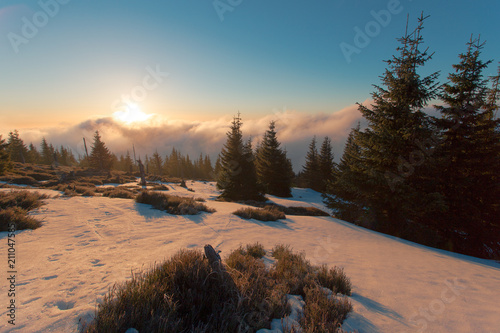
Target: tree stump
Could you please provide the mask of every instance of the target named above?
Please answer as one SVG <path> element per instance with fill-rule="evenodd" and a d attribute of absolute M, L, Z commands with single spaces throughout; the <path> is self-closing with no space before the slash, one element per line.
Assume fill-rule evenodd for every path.
<path fill-rule="evenodd" d="M 141 182 L 141 186 L 145 186 L 147 185 L 145 175 L 144 166 L 141 160 L 139 158 L 138 162 L 140 171 Z"/>
<path fill-rule="evenodd" d="M 218 286 L 222 290 L 236 299 L 240 299 L 242 296 L 240 293 L 238 288 L 231 275 L 225 268 L 222 263 L 220 256 L 210 244 L 204 246 L 205 255 L 207 258 L 212 269 L 216 274 L 211 277 L 217 280 Z"/>
<path fill-rule="evenodd" d="M 225 270 L 222 265 L 221 258 L 220 256 L 210 244 L 208 244 L 204 246 L 204 248 L 205 254 L 208 260 L 210 265 L 214 271 L 221 272 L 225 271 Z"/>

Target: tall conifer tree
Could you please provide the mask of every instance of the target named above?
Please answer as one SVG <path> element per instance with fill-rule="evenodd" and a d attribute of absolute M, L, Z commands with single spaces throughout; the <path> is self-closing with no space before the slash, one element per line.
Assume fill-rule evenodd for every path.
<path fill-rule="evenodd" d="M 361 150 L 357 144 L 355 138 L 360 129 L 359 122 L 357 127 L 352 129 L 347 139 L 345 147 L 340 162 L 334 169 L 333 176 L 333 180 L 327 184 L 326 194 L 324 196 L 326 205 L 333 210 L 335 216 L 352 222 L 359 223 L 361 218 L 367 213 L 367 202 L 365 202 L 363 197 L 358 189 L 361 188 L 368 178 L 363 174 Z"/>
<path fill-rule="evenodd" d="M 55 162 L 54 161 L 54 155 L 55 151 L 53 147 L 47 143 L 46 139 L 43 136 L 41 144 L 41 163 L 43 164 L 50 165 Z"/>
<path fill-rule="evenodd" d="M 273 121 L 269 124 L 269 128 L 265 133 L 261 143 L 256 152 L 256 165 L 258 180 L 263 187 L 266 193 L 282 197 L 291 197 L 291 185 L 293 177 L 293 172 L 291 163 L 286 154 L 280 147 L 280 143 L 277 138 L 277 133 L 275 129 L 275 122 Z"/>
<path fill-rule="evenodd" d="M 239 115 L 233 119 L 230 129 L 227 133 L 227 140 L 220 154 L 220 170 L 217 176 L 217 188 L 222 191 L 220 197 L 229 200 L 260 200 L 262 197 L 257 185 L 257 179 L 254 162 L 254 158 L 250 142 L 244 144 L 241 130 L 242 122 Z"/>
<path fill-rule="evenodd" d="M 321 187 L 320 189 L 323 194 L 326 190 L 327 184 L 333 181 L 333 174 L 335 165 L 334 158 L 332 150 L 331 141 L 328 137 L 325 137 L 323 142 L 321 146 L 318 158 L 318 163 L 321 180 Z"/>
<path fill-rule="evenodd" d="M 40 154 L 33 143 L 30 143 L 26 159 L 28 163 L 32 163 L 37 164 L 35 163 L 40 163 L 41 159 L 41 155 Z"/>
<path fill-rule="evenodd" d="M 8 149 L 10 156 L 11 161 L 25 163 L 28 154 L 28 150 L 22 139 L 21 139 L 17 130 L 13 130 L 15 131 L 9 133 L 8 145 Z"/>
<path fill-rule="evenodd" d="M 498 202 L 500 195 L 500 143 L 499 120 L 494 118 L 493 113 L 498 107 L 496 103 L 498 96 L 498 76 L 493 84 L 493 88 L 489 89 L 487 80 L 482 76 L 490 61 L 483 62 L 480 57 L 484 44 L 478 39 L 471 39 L 467 44 L 467 51 L 459 55 L 460 63 L 453 65 L 455 72 L 448 75 L 449 82 L 445 84 L 442 96 L 443 105 L 437 107 L 443 118 L 435 120 L 442 133 L 441 143 L 436 150 L 436 154 L 439 158 L 439 173 L 435 176 L 440 182 L 440 189 L 444 193 L 448 210 L 440 219 L 441 223 L 437 225 L 444 235 L 452 240 L 453 250 L 484 257 L 500 256 L 500 225 L 500 208 Z"/>
<path fill-rule="evenodd" d="M 113 162 L 113 157 L 109 150 L 101 139 L 101 136 L 97 130 L 94 135 L 94 139 L 91 150 L 90 159 L 90 164 L 93 168 L 101 170 L 110 170 L 112 166 Z"/>
<path fill-rule="evenodd" d="M 426 169 L 421 166 L 425 159 L 418 144 L 430 138 L 431 130 L 428 117 L 423 109 L 431 99 L 435 97 L 438 90 L 437 72 L 423 77 L 419 74 L 419 70 L 432 56 L 426 49 L 422 50 L 423 39 L 422 34 L 424 17 L 420 16 L 417 28 L 411 33 L 406 33 L 399 41 L 402 45 L 396 50 L 400 53 L 387 61 L 388 67 L 381 78 L 383 86 L 375 86 L 376 90 L 372 95 L 374 100 L 372 108 L 359 104 L 359 109 L 369 126 L 363 131 L 355 131 L 354 139 L 360 148 L 362 159 L 362 170 L 366 183 L 356 188 L 361 201 L 370 207 L 373 220 L 379 223 L 379 230 L 398 234 L 405 226 L 406 222 L 426 213 L 422 211 L 437 209 L 432 205 L 438 202 L 434 193 L 427 193 L 422 188 L 425 184 L 423 173 Z"/>

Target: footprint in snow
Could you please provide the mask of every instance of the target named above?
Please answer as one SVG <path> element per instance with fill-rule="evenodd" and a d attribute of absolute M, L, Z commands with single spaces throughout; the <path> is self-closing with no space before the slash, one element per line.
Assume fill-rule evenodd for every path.
<path fill-rule="evenodd" d="M 52 255 L 48 257 L 48 261 L 54 262 L 59 260 L 58 256 L 59 257 L 63 255 L 61 254 L 56 254 Z"/>
<path fill-rule="evenodd" d="M 95 267 L 100 267 L 105 265 L 99 262 L 101 261 L 99 259 L 95 259 L 90 261 L 93 265 Z"/>
<path fill-rule="evenodd" d="M 48 303 L 45 304 L 45 307 L 56 307 L 60 310 L 68 310 L 73 308 L 75 304 L 75 302 L 72 302 L 60 300 L 61 301 L 57 301 Z"/>

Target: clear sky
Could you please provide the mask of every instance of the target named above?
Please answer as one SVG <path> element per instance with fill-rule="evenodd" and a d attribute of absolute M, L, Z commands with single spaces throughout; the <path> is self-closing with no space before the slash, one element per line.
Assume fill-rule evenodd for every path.
<path fill-rule="evenodd" d="M 275 0 L 165 1 L 55 0 L 27 1 L 0 0 L 0 129 L 41 128 L 60 125 L 69 126 L 97 117 L 111 116 L 124 107 L 121 96 L 129 95 L 129 102 L 140 112 L 159 115 L 165 119 L 199 121 L 218 119 L 241 111 L 245 119 L 255 119 L 287 109 L 303 114 L 332 113 L 368 99 L 385 67 L 383 61 L 395 53 L 396 39 L 404 33 L 407 15 L 413 28 L 421 12 L 431 16 L 425 23 L 424 35 L 425 43 L 435 55 L 425 68 L 428 72 L 442 70 L 441 81 L 445 79 L 471 35 L 479 35 L 487 42 L 483 59 L 496 59 L 487 74 L 495 74 L 500 55 L 500 2 L 496 0 L 486 1 L 392 0 L 388 1 L 338 0 L 307 1 L 303 0 Z M 357 47 L 357 51 L 346 56 L 341 48 L 342 43 Z M 369 41 L 360 37 L 355 41 L 358 29 L 369 32 Z M 380 15 L 378 24 L 374 12 Z"/>

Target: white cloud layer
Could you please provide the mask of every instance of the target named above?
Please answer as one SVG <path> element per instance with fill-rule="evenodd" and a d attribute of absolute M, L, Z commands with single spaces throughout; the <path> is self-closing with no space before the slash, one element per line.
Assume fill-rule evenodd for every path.
<path fill-rule="evenodd" d="M 83 137 L 85 137 L 89 148 L 95 131 L 99 130 L 102 138 L 111 151 L 118 155 L 123 154 L 128 150 L 132 153 L 133 144 L 138 155 L 152 154 L 156 149 L 161 155 L 169 154 L 174 146 L 184 154 L 188 154 L 194 159 L 201 153 L 210 155 L 214 160 L 224 144 L 232 118 L 228 116 L 212 120 L 204 121 L 164 120 L 157 116 L 152 116 L 145 121 L 130 125 L 111 117 L 102 117 L 94 119 L 90 119 L 68 128 L 20 129 L 20 135 L 26 144 L 32 142 L 38 146 L 43 136 L 56 147 L 62 146 L 71 148 L 75 154 L 84 155 Z M 304 157 L 312 137 L 316 135 L 318 142 L 318 149 L 325 135 L 331 138 L 336 161 L 340 158 L 347 136 L 352 128 L 362 119 L 356 105 L 331 113 L 308 114 L 289 110 L 275 113 L 256 119 L 246 120 L 243 113 L 243 133 L 245 138 L 252 137 L 254 142 L 260 140 L 271 120 L 275 121 L 279 139 L 292 161 L 295 171 L 299 171 L 304 162 Z M 14 129 L 7 129 L 3 131 L 5 138 L 8 131 Z"/>

